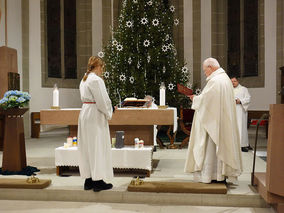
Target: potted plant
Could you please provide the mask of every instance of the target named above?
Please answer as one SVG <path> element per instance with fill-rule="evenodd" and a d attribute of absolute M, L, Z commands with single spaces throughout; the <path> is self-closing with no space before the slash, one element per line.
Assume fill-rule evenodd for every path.
<path fill-rule="evenodd" d="M 16 90 L 10 90 L 5 93 L 3 98 L 0 101 L 0 108 L 6 110 L 10 108 L 21 108 L 28 104 L 29 100 L 30 102 L 31 97 L 29 94 L 29 93 Z"/>

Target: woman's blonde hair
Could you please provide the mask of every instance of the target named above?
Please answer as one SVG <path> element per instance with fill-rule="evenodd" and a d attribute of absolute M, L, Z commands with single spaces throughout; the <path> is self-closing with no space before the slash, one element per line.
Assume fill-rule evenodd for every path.
<path fill-rule="evenodd" d="M 83 79 L 83 81 L 86 81 L 88 77 L 89 73 L 97 67 L 100 66 L 104 66 L 104 62 L 103 61 L 100 57 L 96 56 L 91 56 L 88 61 L 87 70 L 87 71 L 84 76 Z"/>

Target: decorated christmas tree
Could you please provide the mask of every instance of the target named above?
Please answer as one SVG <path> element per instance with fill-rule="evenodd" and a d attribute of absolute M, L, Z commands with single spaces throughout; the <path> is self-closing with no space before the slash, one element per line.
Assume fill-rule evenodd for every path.
<path fill-rule="evenodd" d="M 106 69 L 104 76 L 107 88 L 111 99 L 114 104 L 118 104 L 120 95 L 122 99 L 129 97 L 144 98 L 145 95 L 152 95 L 158 104 L 159 100 L 159 89 L 162 82 L 164 82 L 166 89 L 166 104 L 173 106 L 177 106 L 181 104 L 182 100 L 189 99 L 177 92 L 177 83 L 186 85 L 190 77 L 188 68 L 184 66 L 184 62 L 178 60 L 177 51 L 174 44 L 173 33 L 173 27 L 177 27 L 179 23 L 179 19 L 175 17 L 175 7 L 167 1 L 159 0 L 123 0 L 118 22 L 118 27 L 113 31 L 113 35 L 103 52 L 99 52 L 99 56 L 103 56 L 106 63 Z"/>

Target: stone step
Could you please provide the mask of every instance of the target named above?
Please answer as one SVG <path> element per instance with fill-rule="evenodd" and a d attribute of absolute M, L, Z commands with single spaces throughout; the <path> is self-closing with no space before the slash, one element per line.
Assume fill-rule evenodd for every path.
<path fill-rule="evenodd" d="M 85 202 L 119 203 L 126 203 L 130 204 L 135 203 L 139 204 L 176 205 L 212 206 L 242 207 L 249 207 L 264 208 L 268 206 L 258 193 L 253 195 L 237 194 L 204 194 L 182 193 L 163 193 L 141 192 L 135 192 L 121 191 L 114 189 L 108 191 L 94 192 L 92 190 L 88 191 L 73 189 L 68 190 L 66 189 L 25 189 L 12 189 L 2 188 L 0 194 L 0 200 L 23 200 L 46 201 L 62 201 Z"/>

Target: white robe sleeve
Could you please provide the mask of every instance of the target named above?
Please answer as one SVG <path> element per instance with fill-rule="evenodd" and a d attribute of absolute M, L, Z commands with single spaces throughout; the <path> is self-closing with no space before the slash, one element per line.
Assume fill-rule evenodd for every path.
<path fill-rule="evenodd" d="M 112 104 L 110 99 L 107 93 L 107 91 L 104 83 L 103 80 L 99 79 L 99 80 L 92 81 L 89 83 L 89 87 L 94 97 L 98 110 L 100 111 L 106 116 L 107 120 L 110 120 L 112 116 Z"/>
<path fill-rule="evenodd" d="M 192 104 L 191 108 L 195 110 L 199 110 L 198 109 L 200 106 L 203 95 L 204 94 L 200 94 L 199 96 L 196 95 L 193 100 L 192 103 Z"/>
<path fill-rule="evenodd" d="M 242 92 L 243 94 L 241 98 L 239 98 L 241 102 L 241 104 L 245 111 L 247 111 L 251 100 L 251 97 L 249 93 L 247 88 L 243 87 L 243 91 Z"/>
<path fill-rule="evenodd" d="M 208 100 L 208 103 L 213 103 L 218 99 L 217 95 L 220 94 L 216 91 L 218 91 L 218 89 L 215 84 L 211 83 L 213 82 L 208 82 L 206 86 L 202 91 L 200 95 L 195 95 L 193 100 L 191 108 L 198 111 L 203 104 L 204 100 L 204 99 Z"/>

